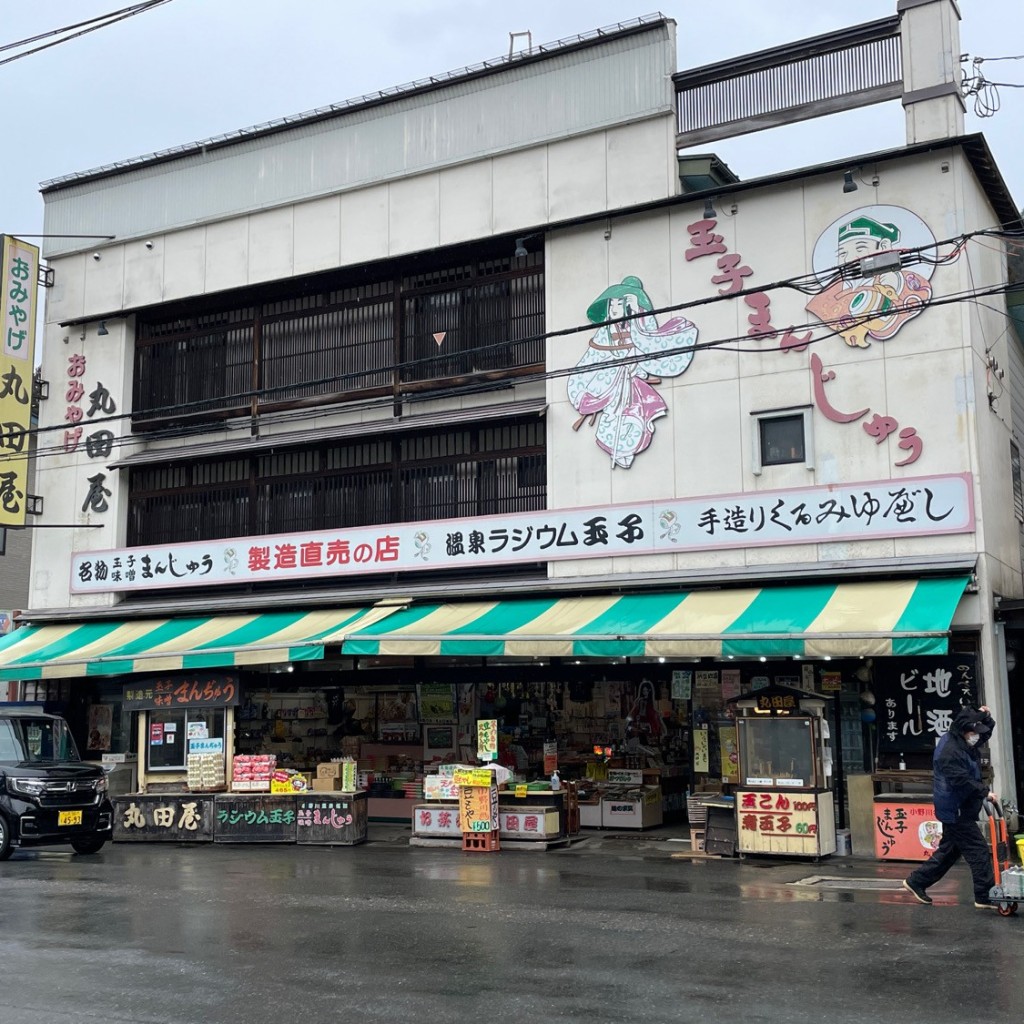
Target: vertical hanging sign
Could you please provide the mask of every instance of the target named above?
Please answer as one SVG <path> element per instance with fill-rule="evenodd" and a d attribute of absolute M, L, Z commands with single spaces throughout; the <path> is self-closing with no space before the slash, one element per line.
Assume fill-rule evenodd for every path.
<path fill-rule="evenodd" d="M 707 726 L 693 729 L 692 733 L 693 753 L 693 770 L 695 774 L 707 774 L 710 769 L 709 735 Z"/>
<path fill-rule="evenodd" d="M 496 761 L 498 756 L 498 737 L 497 720 L 493 719 L 478 720 L 477 731 L 478 759 L 482 761 Z"/>
<path fill-rule="evenodd" d="M 8 236 L 3 236 L 0 275 L 3 291 L 0 313 L 0 464 L 0 526 L 23 526 L 25 522 L 28 488 L 29 435 L 32 400 L 39 251 L 37 247 Z"/>

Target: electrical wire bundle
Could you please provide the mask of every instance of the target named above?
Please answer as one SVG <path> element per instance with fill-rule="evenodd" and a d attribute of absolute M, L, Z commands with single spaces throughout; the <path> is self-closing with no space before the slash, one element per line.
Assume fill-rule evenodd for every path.
<path fill-rule="evenodd" d="M 725 295 L 715 295 L 632 314 L 623 320 L 683 312 L 764 292 L 791 289 L 807 295 L 817 294 L 824 286 L 849 271 L 849 266 L 836 265 L 818 273 L 807 273 Z M 987 228 L 924 245 L 898 250 L 902 267 L 922 263 L 936 268 L 953 262 L 965 252 L 970 242 L 990 249 L 983 239 L 999 238 L 1012 247 L 1024 243 L 1024 231 Z M 219 396 L 219 402 L 247 404 L 255 400 L 286 399 L 298 389 L 312 385 L 338 384 L 340 391 L 347 380 L 365 376 L 365 368 L 311 381 L 302 381 Z M 877 312 L 826 320 L 815 319 L 787 327 L 793 332 L 814 331 L 806 346 L 816 345 L 840 335 L 850 327 L 877 318 Z M 510 381 L 506 380 L 476 380 L 403 398 L 409 404 L 478 394 L 507 389 Z M 734 353 L 766 353 L 765 338 L 755 343 L 745 334 L 714 339 L 658 354 L 663 357 L 686 352 L 719 350 Z M 926 308 L 969 302 L 984 306 L 982 298 L 1005 294 L 1014 286 L 1004 281 L 981 289 L 972 284 L 970 288 L 931 298 Z M 144 440 L 151 442 L 185 438 L 210 433 L 210 423 L 180 425 L 146 433 Z M 209 409 L 210 398 L 148 409 L 147 416 L 183 415 Z M 592 332 L 598 325 L 587 323 L 514 340 L 517 345 Z M 515 377 L 516 386 L 563 378 L 582 371 L 575 365 Z M 323 416 L 323 406 L 285 411 L 275 416 L 274 423 L 296 423 Z M 345 403 L 346 410 L 361 410 L 392 406 L 394 398 L 390 395 Z M 393 374 L 436 361 L 436 356 L 402 361 L 387 369 Z M 90 419 L 90 427 L 132 420 L 132 412 Z M 509 341 L 463 350 L 459 355 L 479 355 L 508 348 Z M 640 353 L 602 364 L 603 368 L 642 362 L 650 358 L 649 354 Z M 63 444 L 49 444 L 35 448 L 35 457 L 63 454 Z M 65 422 L 53 426 L 35 428 L 28 433 L 38 438 L 66 430 Z M 135 444 L 144 438 L 130 433 L 112 440 L 113 447 Z M 0 463 L 23 456 L 0 452 Z M 899 303 L 888 310 L 892 315 L 906 310 Z"/>

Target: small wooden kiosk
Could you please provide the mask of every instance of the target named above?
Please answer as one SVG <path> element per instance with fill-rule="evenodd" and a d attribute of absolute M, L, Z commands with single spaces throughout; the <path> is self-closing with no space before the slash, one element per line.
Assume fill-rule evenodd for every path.
<path fill-rule="evenodd" d="M 735 794 L 739 853 L 818 857 L 836 853 L 832 760 L 827 719 L 824 712 L 828 698 L 788 687 L 776 686 L 757 690 L 729 701 L 736 708 L 740 784 Z"/>

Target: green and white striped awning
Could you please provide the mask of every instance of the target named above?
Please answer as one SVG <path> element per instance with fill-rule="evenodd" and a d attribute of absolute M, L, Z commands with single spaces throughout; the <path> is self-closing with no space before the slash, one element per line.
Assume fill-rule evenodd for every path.
<path fill-rule="evenodd" d="M 453 656 L 659 657 L 866 656 L 946 654 L 950 622 L 967 581 L 961 577 L 863 583 L 836 583 L 665 593 L 651 593 L 397 606 L 393 604 L 308 611 L 52 624 L 22 628 L 0 640 L 0 680 L 96 676 L 316 660 L 331 646 L 348 655 Z"/>
<path fill-rule="evenodd" d="M 597 657 L 725 657 L 938 655 L 947 653 L 949 625 L 967 581 L 963 577 L 856 583 L 833 583 L 702 591 L 413 605 L 369 625 L 346 630 L 340 639 L 342 654 L 372 656 L 389 655 Z"/>
<path fill-rule="evenodd" d="M 0 681 L 134 673 L 315 660 L 323 657 L 326 637 L 369 625 L 394 609 L 354 607 L 324 610 L 159 619 L 122 620 L 29 626 L 0 639 Z"/>

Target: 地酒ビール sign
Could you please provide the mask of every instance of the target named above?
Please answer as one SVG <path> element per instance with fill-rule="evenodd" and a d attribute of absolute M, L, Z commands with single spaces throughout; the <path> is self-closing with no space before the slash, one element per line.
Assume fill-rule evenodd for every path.
<path fill-rule="evenodd" d="M 3 289 L 0 311 L 0 526 L 24 526 L 27 512 L 29 451 L 34 363 L 36 302 L 38 284 L 39 252 L 37 247 L 10 236 L 3 236 L 0 260 L 0 285 Z"/>
<path fill-rule="evenodd" d="M 876 659 L 872 676 L 877 724 L 879 751 L 892 754 L 931 753 L 938 739 L 947 732 L 958 710 L 965 705 L 976 706 L 977 661 L 974 653 L 957 653 L 945 656 Z"/>

